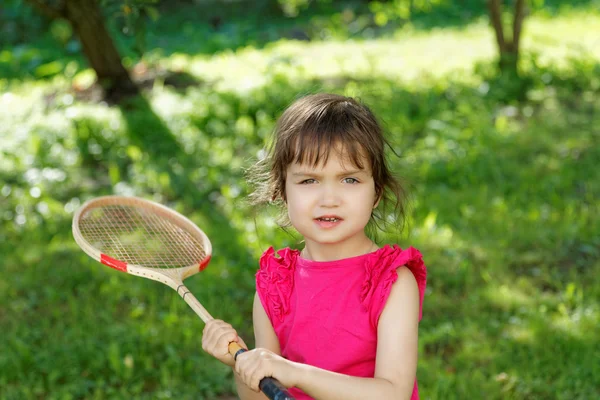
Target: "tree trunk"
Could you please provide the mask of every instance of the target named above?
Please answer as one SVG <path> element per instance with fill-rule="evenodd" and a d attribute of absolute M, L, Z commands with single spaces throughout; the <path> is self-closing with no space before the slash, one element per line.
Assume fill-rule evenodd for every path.
<path fill-rule="evenodd" d="M 496 40 L 500 54 L 502 54 L 506 49 L 506 44 L 504 36 L 503 26 L 502 21 L 502 0 L 488 0 L 488 6 L 490 17 L 490 22 L 494 29 Z"/>
<path fill-rule="evenodd" d="M 513 21 L 512 38 L 506 38 L 505 36 L 502 21 L 502 0 L 488 0 L 488 6 L 491 24 L 494 30 L 499 52 L 499 65 L 501 73 L 513 73 L 518 76 L 518 65 L 521 35 L 523 22 L 525 17 L 525 0 L 516 0 L 513 17 Z"/>
<path fill-rule="evenodd" d="M 64 16 L 71 24 L 81 43 L 84 54 L 97 75 L 98 81 L 105 91 L 105 97 L 110 100 L 118 101 L 120 98 L 140 93 L 138 89 L 131 79 L 128 72 L 122 64 L 120 55 L 104 24 L 101 11 L 96 0 L 66 0 L 64 4 Z"/>
<path fill-rule="evenodd" d="M 125 68 L 121 62 L 121 58 L 104 24 L 101 11 L 96 0 L 68 0 L 51 2 L 44 0 L 26 0 L 51 19 L 66 19 L 72 26 L 74 31 L 81 43 L 83 51 L 91 67 L 95 70 L 99 83 L 104 90 L 104 96 L 108 101 L 118 102 L 121 98 L 139 93 L 138 87 L 134 84 Z"/>

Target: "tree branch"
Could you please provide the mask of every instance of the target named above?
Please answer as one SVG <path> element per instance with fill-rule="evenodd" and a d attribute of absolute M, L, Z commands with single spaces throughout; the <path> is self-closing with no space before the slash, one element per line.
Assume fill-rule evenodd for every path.
<path fill-rule="evenodd" d="M 523 23 L 525 16 L 525 0 L 516 0 L 513 24 L 512 50 L 515 54 L 519 54 L 519 46 Z"/>
<path fill-rule="evenodd" d="M 488 6 L 490 17 L 490 22 L 494 29 L 497 42 L 500 54 L 504 53 L 506 49 L 506 44 L 503 30 L 502 19 L 502 0 L 488 0 Z"/>

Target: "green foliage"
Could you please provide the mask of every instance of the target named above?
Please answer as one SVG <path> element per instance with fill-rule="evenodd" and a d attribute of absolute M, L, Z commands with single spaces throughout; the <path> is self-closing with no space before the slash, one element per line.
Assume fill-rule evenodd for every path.
<path fill-rule="evenodd" d="M 450 3 L 446 0 L 419 0 L 415 1 L 411 0 L 394 0 L 392 1 L 372 1 L 368 4 L 374 15 L 374 20 L 378 26 L 385 26 L 390 21 L 406 21 L 410 20 L 413 13 L 416 12 L 426 13 L 431 12 L 433 8 L 441 4 Z"/>
<path fill-rule="evenodd" d="M 408 180 L 413 197 L 408 230 L 400 237 L 381 233 L 381 243 L 395 241 L 421 249 L 430 272 L 420 336 L 419 380 L 421 397 L 434 399 L 473 398 L 597 398 L 600 372 L 594 350 L 599 346 L 595 328 L 600 324 L 600 281 L 596 272 L 600 264 L 600 199 L 599 142 L 600 72 L 593 54 L 555 64 L 546 62 L 554 48 L 526 55 L 522 67 L 527 84 L 518 102 L 509 81 L 499 78 L 489 57 L 472 70 L 468 51 L 478 50 L 481 30 L 447 30 L 419 35 L 403 30 L 411 47 L 396 48 L 388 41 L 298 43 L 287 40 L 258 49 L 227 50 L 227 46 L 243 44 L 244 29 L 260 37 L 249 25 L 220 27 L 231 35 L 215 33 L 212 43 L 197 45 L 195 31 L 186 29 L 183 14 L 163 14 L 148 36 L 151 44 L 166 43 L 164 54 L 156 55 L 156 65 L 187 74 L 184 86 L 159 77 L 142 97 L 116 107 L 90 101 L 70 89 L 74 73 L 59 72 L 54 78 L 36 82 L 0 80 L 0 269 L 0 398 L 105 399 L 218 398 L 233 392 L 231 371 L 205 355 L 200 347 L 202 324 L 180 297 L 167 287 L 105 268 L 80 252 L 70 234 L 72 212 L 87 198 L 108 193 L 135 194 L 162 202 L 182 212 L 205 229 L 213 243 L 215 255 L 208 268 L 185 283 L 214 316 L 230 321 L 250 343 L 253 276 L 259 255 L 268 246 L 300 246 L 297 238 L 276 228 L 271 217 L 277 210 L 250 210 L 243 201 L 249 190 L 242 171 L 256 158 L 282 110 L 298 95 L 323 90 L 359 96 L 381 116 L 399 157 L 392 164 Z M 461 65 L 439 62 L 432 47 L 460 55 Z M 401 68 L 382 55 L 381 48 L 404 54 Z M 277 33 L 285 24 L 275 20 L 265 31 Z M 550 19 L 544 29 L 549 32 L 559 21 Z M 60 25 L 50 34 L 67 37 Z M 75 61 L 58 57 L 54 60 L 66 66 Z M 559 33 L 568 41 L 570 32 Z"/>
<path fill-rule="evenodd" d="M 23 0 L 4 0 L 0 12 L 0 48 L 10 45 L 15 45 L 25 43 L 39 36 L 42 32 L 48 28 L 48 22 L 42 16 L 29 6 L 25 4 Z"/>
<path fill-rule="evenodd" d="M 114 26 L 127 37 L 133 38 L 132 48 L 138 57 L 142 57 L 147 48 L 146 40 L 147 30 L 149 21 L 154 21 L 158 20 L 160 13 L 157 7 L 159 0 L 101 0 L 100 3 L 105 13 Z"/>
<path fill-rule="evenodd" d="M 309 0 L 278 0 L 284 14 L 285 15 L 291 17 L 296 17 L 302 9 L 305 9 L 309 4 Z"/>

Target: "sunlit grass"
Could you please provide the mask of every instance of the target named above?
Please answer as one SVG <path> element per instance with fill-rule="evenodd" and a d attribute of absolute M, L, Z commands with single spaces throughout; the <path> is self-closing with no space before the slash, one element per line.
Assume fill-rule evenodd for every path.
<path fill-rule="evenodd" d="M 459 70 L 470 71 L 477 62 L 490 61 L 496 56 L 495 38 L 488 22 L 484 20 L 460 29 L 454 28 L 441 28 L 428 32 L 405 30 L 398 31 L 394 39 L 352 40 L 305 43 L 293 41 L 280 41 L 260 50 L 249 47 L 235 52 L 224 51 L 215 56 L 174 55 L 160 61 L 172 69 L 186 69 L 198 77 L 209 81 L 216 80 L 220 82 L 217 87 L 223 90 L 235 90 L 242 93 L 269 83 L 269 78 L 281 74 L 293 79 L 329 78 L 339 76 L 351 76 L 355 78 L 380 76 L 391 80 L 416 81 L 425 77 L 438 77 L 454 74 Z M 586 13 L 548 19 L 540 17 L 532 17 L 526 20 L 522 48 L 524 52 L 536 52 L 540 65 L 563 65 L 566 60 L 584 55 L 595 60 L 600 59 L 600 15 Z"/>

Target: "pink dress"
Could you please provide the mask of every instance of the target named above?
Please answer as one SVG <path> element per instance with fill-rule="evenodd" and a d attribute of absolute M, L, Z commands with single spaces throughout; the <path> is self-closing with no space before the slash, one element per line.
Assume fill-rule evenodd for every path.
<path fill-rule="evenodd" d="M 379 317 L 385 305 L 393 284 L 397 279 L 397 268 L 404 266 L 412 271 L 418 284 L 420 299 L 419 321 L 422 316 L 422 306 L 426 283 L 426 269 L 419 251 L 411 247 L 403 250 L 397 246 L 386 245 L 374 252 L 359 256 L 335 261 L 320 262 L 303 259 L 297 250 L 286 248 L 276 252 L 271 247 L 261 256 L 259 269 L 256 275 L 256 284 L 258 295 L 279 340 L 282 356 L 293 361 L 356 377 L 374 377 L 377 342 L 377 328 Z M 289 392 L 299 399 L 312 399 L 299 389 L 293 387 Z M 419 399 L 416 379 L 411 399 Z"/>

